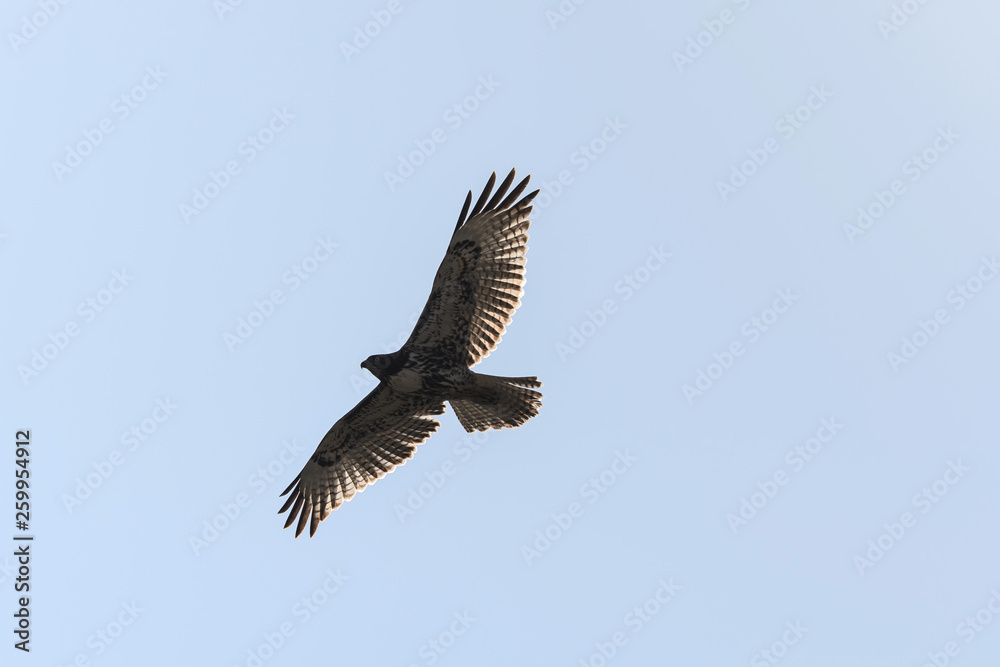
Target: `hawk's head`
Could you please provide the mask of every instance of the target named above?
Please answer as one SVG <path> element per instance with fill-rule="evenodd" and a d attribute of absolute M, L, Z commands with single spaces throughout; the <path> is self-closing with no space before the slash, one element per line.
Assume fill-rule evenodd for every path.
<path fill-rule="evenodd" d="M 366 369 L 374 375 L 378 380 L 383 380 L 388 373 L 390 367 L 393 361 L 393 355 L 385 354 L 376 354 L 369 357 L 360 364 L 361 368 Z"/>

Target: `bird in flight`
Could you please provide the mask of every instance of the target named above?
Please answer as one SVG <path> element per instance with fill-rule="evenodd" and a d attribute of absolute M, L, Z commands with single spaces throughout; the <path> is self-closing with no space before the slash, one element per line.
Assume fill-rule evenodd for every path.
<path fill-rule="evenodd" d="M 416 448 L 441 426 L 433 416 L 443 414 L 445 400 L 451 404 L 459 421 L 468 432 L 517 427 L 539 413 L 542 398 L 537 377 L 500 377 L 473 372 L 470 368 L 495 349 L 520 302 L 523 290 L 531 202 L 539 190 L 521 197 L 531 176 L 525 178 L 508 193 L 516 172 L 512 169 L 491 198 L 496 176 L 494 172 L 471 211 L 472 191 L 466 198 L 447 251 L 436 274 L 428 300 L 407 342 L 396 353 L 371 355 L 360 365 L 379 379 L 379 384 L 329 430 L 304 468 L 280 496 L 290 495 L 278 513 L 290 512 L 284 528 L 296 522 L 295 536 L 302 534 L 308 520 L 310 538 L 333 510 L 410 458 Z"/>

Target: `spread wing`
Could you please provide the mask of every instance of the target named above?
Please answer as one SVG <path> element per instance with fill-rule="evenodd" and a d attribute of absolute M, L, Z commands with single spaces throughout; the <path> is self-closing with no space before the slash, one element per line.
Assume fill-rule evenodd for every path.
<path fill-rule="evenodd" d="M 497 176 L 491 176 L 482 194 L 470 212 L 472 193 L 468 194 L 447 251 L 435 277 L 430 296 L 405 346 L 423 347 L 471 367 L 496 348 L 520 301 L 523 291 L 531 200 L 537 195 L 538 189 L 517 201 L 531 177 L 526 177 L 507 195 L 516 172 L 512 169 L 495 194 L 489 197 Z"/>
<path fill-rule="evenodd" d="M 291 494 L 278 514 L 291 510 L 285 525 L 287 529 L 298 518 L 295 535 L 299 536 L 310 518 L 310 537 L 314 535 L 320 522 L 326 519 L 331 512 L 364 488 L 402 464 L 413 455 L 415 448 L 439 428 L 440 423 L 429 416 L 443 414 L 445 403 L 432 401 L 415 393 L 407 394 L 398 392 L 381 383 L 353 409 L 333 425 L 301 472 L 281 495 Z"/>

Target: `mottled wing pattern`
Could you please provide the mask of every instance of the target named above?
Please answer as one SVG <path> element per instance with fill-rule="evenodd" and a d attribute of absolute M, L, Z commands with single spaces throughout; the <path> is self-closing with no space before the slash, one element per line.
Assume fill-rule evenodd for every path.
<path fill-rule="evenodd" d="M 538 189 L 516 201 L 525 189 L 530 177 L 526 177 L 507 195 L 516 172 L 513 169 L 490 199 L 497 174 L 491 176 L 482 194 L 470 212 L 472 193 L 468 194 L 446 254 L 436 274 L 429 299 L 406 345 L 425 348 L 470 366 L 476 364 L 496 347 L 520 302 L 523 291 L 531 200 L 537 195 Z"/>
<path fill-rule="evenodd" d="M 330 429 L 304 468 L 282 495 L 291 494 L 278 514 L 291 510 L 285 525 L 286 529 L 298 518 L 295 535 L 301 535 L 308 519 L 310 537 L 315 534 L 318 526 L 334 510 L 367 486 L 402 464 L 413 455 L 415 448 L 439 428 L 440 423 L 429 415 L 443 415 L 445 405 L 417 395 L 400 393 L 381 383 Z"/>

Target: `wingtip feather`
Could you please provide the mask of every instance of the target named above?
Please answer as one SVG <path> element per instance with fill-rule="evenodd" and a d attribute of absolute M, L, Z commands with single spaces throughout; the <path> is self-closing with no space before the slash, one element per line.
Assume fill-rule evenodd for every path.
<path fill-rule="evenodd" d="M 282 497 L 286 495 L 297 485 L 301 478 L 301 473 L 293 479 L 291 483 L 283 492 L 279 494 L 279 497 Z"/>
<path fill-rule="evenodd" d="M 472 195 L 471 189 L 468 193 L 466 198 L 455 228 L 456 233 L 465 221 L 471 203 Z"/>
<path fill-rule="evenodd" d="M 521 193 L 525 190 L 530 179 L 530 175 L 528 175 L 516 186 L 498 206 L 498 210 L 505 210 L 514 204 L 517 200 Z M 527 200 L 530 201 L 531 194 Z"/>
<path fill-rule="evenodd" d="M 515 169 L 512 169 L 497 190 L 486 206 L 486 210 L 494 210 L 506 193 L 514 179 L 515 175 Z"/>
<path fill-rule="evenodd" d="M 305 527 L 306 521 L 310 515 L 311 503 L 307 502 L 302 509 L 296 526 L 295 535 L 296 538 L 300 536 Z"/>
<path fill-rule="evenodd" d="M 488 199 L 496 180 L 496 172 L 493 172 L 488 180 L 487 184 L 484 189 L 472 211 L 470 212 L 469 217 L 473 217 L 482 211 L 485 204 Z"/>

